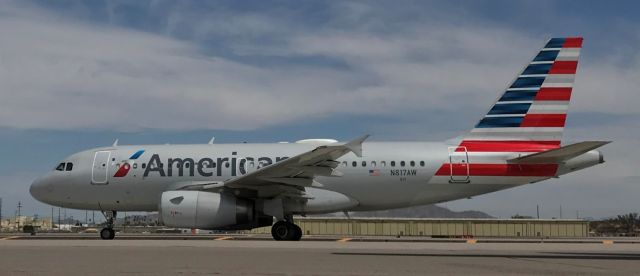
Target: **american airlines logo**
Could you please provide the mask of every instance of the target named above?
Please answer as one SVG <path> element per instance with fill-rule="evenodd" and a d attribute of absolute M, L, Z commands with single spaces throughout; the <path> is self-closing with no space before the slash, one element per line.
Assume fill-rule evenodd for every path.
<path fill-rule="evenodd" d="M 128 161 L 125 161 L 118 169 L 114 175 L 114 177 L 123 177 L 127 175 L 131 168 L 131 166 Z M 128 159 L 131 160 L 135 160 L 139 158 L 145 151 L 146 150 L 140 150 L 136 152 Z"/>
<path fill-rule="evenodd" d="M 247 174 L 249 169 L 264 167 L 288 158 L 289 157 L 251 157 L 237 158 L 237 152 L 232 152 L 231 157 L 225 157 L 211 158 L 207 157 L 196 160 L 192 158 L 168 158 L 164 163 L 158 154 L 153 154 L 146 165 L 143 177 L 146 177 L 154 173 L 162 177 L 170 177 L 175 175 L 180 176 L 193 176 L 197 175 L 205 177 L 218 176 L 222 176 L 224 170 L 229 170 L 231 176 L 234 176 Z"/>

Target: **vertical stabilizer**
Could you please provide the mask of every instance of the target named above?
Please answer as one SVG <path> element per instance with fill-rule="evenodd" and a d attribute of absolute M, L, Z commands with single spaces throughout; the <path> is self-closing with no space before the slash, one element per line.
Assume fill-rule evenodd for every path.
<path fill-rule="evenodd" d="M 528 148 L 537 147 L 544 149 L 557 148 L 560 144 L 564 128 L 576 72 L 579 54 L 583 41 L 582 37 L 551 38 L 527 66 L 518 75 L 488 112 L 464 138 L 461 145 L 473 148 L 480 147 L 490 151 L 492 147 L 511 147 L 514 152 L 523 144 Z"/>

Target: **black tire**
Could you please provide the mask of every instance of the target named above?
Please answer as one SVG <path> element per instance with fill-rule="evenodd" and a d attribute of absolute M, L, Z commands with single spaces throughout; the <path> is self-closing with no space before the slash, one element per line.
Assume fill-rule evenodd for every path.
<path fill-rule="evenodd" d="M 302 240 L 301 239 L 302 235 L 303 235 L 302 231 L 300 227 L 294 224 L 291 224 L 294 231 L 292 231 L 293 236 L 291 240 L 296 241 Z"/>
<path fill-rule="evenodd" d="M 273 239 L 278 241 L 283 240 L 287 240 L 290 235 L 291 231 L 291 229 L 286 222 L 282 221 L 278 221 L 273 225 L 271 231 Z"/>
<path fill-rule="evenodd" d="M 100 235 L 101 239 L 106 240 L 111 240 L 115 238 L 115 231 L 112 229 L 108 228 L 104 228 L 100 231 Z"/>

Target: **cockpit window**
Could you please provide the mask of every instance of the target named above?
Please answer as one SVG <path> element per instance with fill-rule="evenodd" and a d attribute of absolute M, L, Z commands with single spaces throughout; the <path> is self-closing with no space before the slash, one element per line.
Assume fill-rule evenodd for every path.
<path fill-rule="evenodd" d="M 66 164 L 66 171 L 71 171 L 73 168 L 73 163 L 69 162 L 67 163 Z"/>
<path fill-rule="evenodd" d="M 55 170 L 60 171 L 64 171 L 65 167 L 65 163 L 60 163 L 56 168 Z"/>

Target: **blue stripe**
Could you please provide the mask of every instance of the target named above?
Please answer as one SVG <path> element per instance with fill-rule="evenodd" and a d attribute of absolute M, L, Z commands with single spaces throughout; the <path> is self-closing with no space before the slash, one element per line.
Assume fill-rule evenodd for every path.
<path fill-rule="evenodd" d="M 556 58 L 559 52 L 559 50 L 554 50 L 550 51 L 542 51 L 532 60 L 535 61 L 554 61 Z"/>
<path fill-rule="evenodd" d="M 506 91 L 504 95 L 501 97 L 499 101 L 530 101 L 534 100 L 537 94 L 538 90 L 520 90 L 518 91 Z"/>
<path fill-rule="evenodd" d="M 129 159 L 135 160 L 136 159 L 140 157 L 145 151 L 146 150 L 140 150 L 138 151 L 132 155 Z"/>
<path fill-rule="evenodd" d="M 490 115 L 505 114 L 526 114 L 531 104 L 529 103 L 517 103 L 515 104 L 498 104 L 494 105 L 492 109 L 490 110 L 488 114 Z"/>
<path fill-rule="evenodd" d="M 476 126 L 476 128 L 489 128 L 512 127 L 519 127 L 524 117 L 486 117 L 480 121 Z"/>
<path fill-rule="evenodd" d="M 545 48 L 562 48 L 564 43 L 566 39 L 564 38 L 553 38 L 546 44 Z"/>
<path fill-rule="evenodd" d="M 546 77 L 520 77 L 514 81 L 510 88 L 523 88 L 540 87 L 544 81 Z"/>
<path fill-rule="evenodd" d="M 546 74 L 550 71 L 552 64 L 531 64 L 526 68 L 522 74 L 524 75 L 541 74 Z"/>

